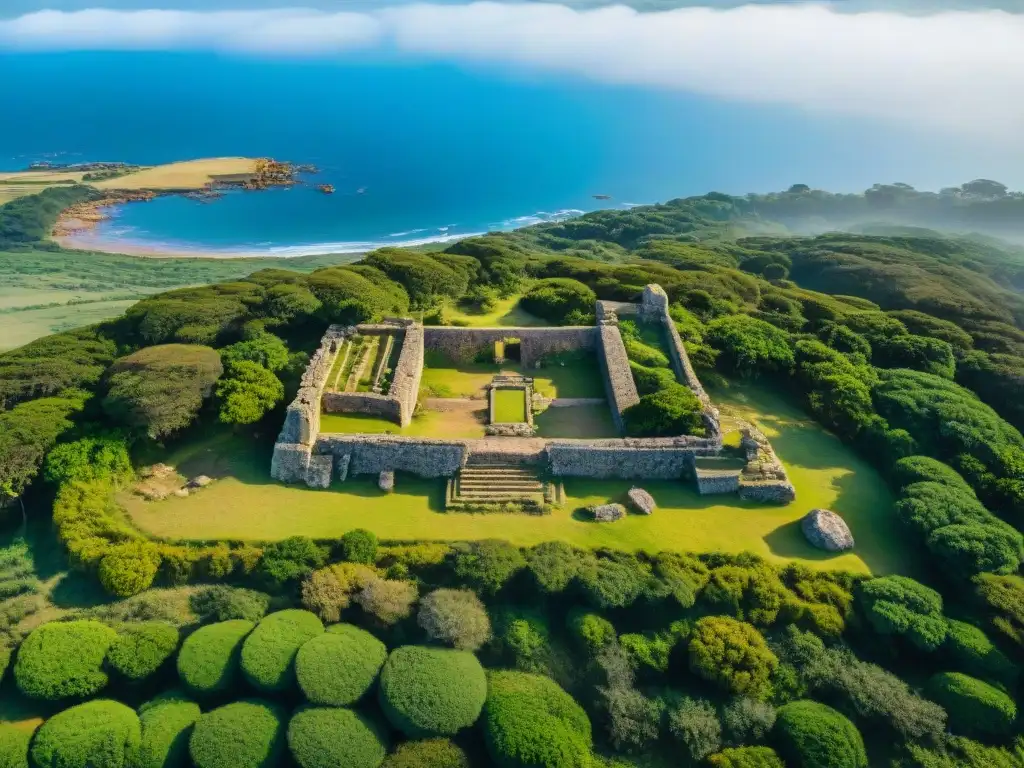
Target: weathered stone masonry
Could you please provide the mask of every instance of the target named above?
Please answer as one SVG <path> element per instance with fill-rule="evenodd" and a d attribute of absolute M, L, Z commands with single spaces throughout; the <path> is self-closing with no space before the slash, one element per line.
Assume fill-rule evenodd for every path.
<path fill-rule="evenodd" d="M 496 342 L 511 338 L 520 339 L 520 360 L 524 367 L 533 367 L 550 355 L 582 349 L 593 349 L 596 345 L 596 329 L 592 326 L 579 326 L 544 328 L 477 328 L 435 327 L 423 327 L 425 349 L 435 351 L 456 362 L 472 362 L 482 353 L 493 355 L 493 347 Z"/>
<path fill-rule="evenodd" d="M 606 392 L 615 425 L 620 432 L 624 432 L 623 413 L 626 409 L 638 403 L 640 399 L 635 384 L 619 329 L 616 325 L 605 324 L 598 327 L 600 342 L 600 350 L 599 359 L 605 383 Z"/>

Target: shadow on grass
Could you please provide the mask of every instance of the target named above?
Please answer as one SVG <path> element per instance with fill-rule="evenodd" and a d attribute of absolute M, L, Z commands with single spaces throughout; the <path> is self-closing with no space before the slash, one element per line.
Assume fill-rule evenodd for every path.
<path fill-rule="evenodd" d="M 820 561 L 834 559 L 843 553 L 829 552 L 815 548 L 807 542 L 802 532 L 800 520 L 796 520 L 779 527 L 764 537 L 772 553 L 781 557 Z M 859 555 L 863 557 L 863 553 L 858 551 Z"/>

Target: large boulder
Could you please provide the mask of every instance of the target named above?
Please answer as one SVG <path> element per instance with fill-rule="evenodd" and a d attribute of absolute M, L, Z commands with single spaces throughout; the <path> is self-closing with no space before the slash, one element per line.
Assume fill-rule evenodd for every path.
<path fill-rule="evenodd" d="M 378 482 L 379 487 L 382 491 L 389 492 L 393 490 L 395 482 L 395 475 L 393 471 L 388 470 L 380 472 Z"/>
<path fill-rule="evenodd" d="M 656 507 L 655 501 L 649 492 L 641 488 L 633 487 L 628 493 L 629 501 L 636 511 L 642 514 L 649 515 L 653 512 Z"/>
<path fill-rule="evenodd" d="M 596 522 L 613 522 L 618 520 L 625 516 L 627 510 L 621 504 L 613 503 L 608 504 L 591 506 L 590 510 Z"/>
<path fill-rule="evenodd" d="M 828 551 L 835 552 L 848 550 L 854 548 L 854 539 L 845 521 L 837 514 L 829 510 L 819 508 L 812 510 L 802 519 L 801 526 L 803 532 L 809 543 L 818 548 Z"/>

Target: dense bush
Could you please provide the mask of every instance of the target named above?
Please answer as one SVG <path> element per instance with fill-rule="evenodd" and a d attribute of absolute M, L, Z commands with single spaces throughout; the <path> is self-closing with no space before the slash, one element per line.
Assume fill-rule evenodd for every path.
<path fill-rule="evenodd" d="M 108 650 L 117 638 L 117 633 L 109 627 L 96 621 L 87 620 L 44 624 L 33 631 L 20 646 L 14 668 L 14 679 L 20 691 L 31 698 L 54 700 L 92 696 L 105 687 L 108 681 L 103 665 Z"/>
<path fill-rule="evenodd" d="M 620 553 L 606 553 L 598 559 L 594 568 L 589 568 L 580 574 L 579 581 L 587 601 L 599 609 L 623 608 L 631 605 L 649 590 L 656 583 L 649 566 L 632 555 Z"/>
<path fill-rule="evenodd" d="M 867 768 L 868 762 L 862 738 L 856 727 L 844 716 L 823 704 L 807 700 L 790 703 L 780 708 L 777 713 L 776 732 L 780 751 L 788 764 L 796 768 Z"/>
<path fill-rule="evenodd" d="M 630 367 L 637 390 L 641 396 L 651 394 L 670 387 L 678 383 L 672 369 L 663 367 L 648 367 L 631 360 Z"/>
<path fill-rule="evenodd" d="M 141 744 L 136 768 L 187 768 L 191 765 L 188 746 L 193 726 L 202 714 L 199 705 L 175 693 L 168 693 L 139 707 L 139 716 L 141 724 Z"/>
<path fill-rule="evenodd" d="M 935 675 L 928 682 L 926 692 L 929 697 L 944 707 L 948 713 L 950 730 L 968 736 L 986 735 L 991 736 L 1001 736 L 1010 733 L 1017 711 L 1015 701 L 998 689 L 982 681 L 961 673 L 949 672 Z"/>
<path fill-rule="evenodd" d="M 223 370 L 219 354 L 209 347 L 189 344 L 172 344 L 148 347 L 115 361 L 108 370 L 108 392 L 102 404 L 110 419 L 157 439 L 169 435 L 191 424 Z"/>
<path fill-rule="evenodd" d="M 901 489 L 919 482 L 927 482 L 938 483 L 974 495 L 969 485 L 958 472 L 948 465 L 936 459 L 926 456 L 908 456 L 897 461 L 893 470 L 893 481 L 896 486 Z"/>
<path fill-rule="evenodd" d="M 496 618 L 496 646 L 508 666 L 522 671 L 547 673 L 551 672 L 552 652 L 547 618 L 542 610 L 532 609 L 505 608 L 499 611 Z"/>
<path fill-rule="evenodd" d="M 668 727 L 672 735 L 686 751 L 693 762 L 698 762 L 721 748 L 721 723 L 714 708 L 710 703 L 686 697 L 668 715 Z"/>
<path fill-rule="evenodd" d="M 178 655 L 177 666 L 180 679 L 190 690 L 198 694 L 212 694 L 225 692 L 232 689 L 238 674 L 240 651 L 244 640 L 255 627 L 253 622 L 238 619 L 208 625 L 197 630 L 185 640 Z"/>
<path fill-rule="evenodd" d="M 725 749 L 721 752 L 708 757 L 708 764 L 714 768 L 787 768 L 772 748 L 760 746 Z"/>
<path fill-rule="evenodd" d="M 124 625 L 107 653 L 107 662 L 116 671 L 129 680 L 140 681 L 155 673 L 173 654 L 177 649 L 179 641 L 179 630 L 172 625 L 161 622 L 142 622 Z"/>
<path fill-rule="evenodd" d="M 483 669 L 474 655 L 465 651 L 404 645 L 392 652 L 383 666 L 380 681 L 380 703 L 391 724 L 411 738 L 419 738 L 435 735 L 453 735 L 462 729 L 471 726 L 479 716 L 487 694 L 487 680 Z"/>
<path fill-rule="evenodd" d="M 365 529 L 355 529 L 344 534 L 341 538 L 341 544 L 342 554 L 345 560 L 352 563 L 371 564 L 375 562 L 378 546 L 378 540 L 374 533 Z"/>
<path fill-rule="evenodd" d="M 271 692 L 288 690 L 295 684 L 294 661 L 300 647 L 306 642 L 324 633 L 324 626 L 318 617 L 305 610 L 289 609 L 270 614 L 264 618 L 244 641 L 241 652 L 241 668 L 248 682 L 259 690 Z"/>
<path fill-rule="evenodd" d="M 234 619 L 240 619 L 256 623 L 266 614 L 270 604 L 270 596 L 265 593 L 248 589 L 223 585 L 215 585 L 203 589 L 195 594 L 190 600 L 190 607 L 198 615 L 218 621 L 226 621 Z"/>
<path fill-rule="evenodd" d="M 786 372 L 794 365 L 794 357 L 786 332 L 764 321 L 745 315 L 732 315 L 712 320 L 707 327 L 706 340 L 720 352 L 719 362 L 728 369 L 745 376 L 766 372 Z"/>
<path fill-rule="evenodd" d="M 456 554 L 455 575 L 477 590 L 489 594 L 496 594 L 512 577 L 526 566 L 526 561 L 518 548 L 505 541 L 496 539 L 483 539 L 468 545 Z"/>
<path fill-rule="evenodd" d="M 324 634 L 314 637 L 300 647 L 295 660 L 295 670 L 299 686 L 308 700 L 314 704 L 329 706 L 342 706 L 354 704 L 366 694 L 374 684 L 387 656 L 386 646 L 368 632 L 348 624 L 339 624 L 328 627 Z"/>
<path fill-rule="evenodd" d="M 272 371 L 257 363 L 245 360 L 235 360 L 226 364 L 224 374 L 216 384 L 216 398 L 219 404 L 219 419 L 222 423 L 238 425 L 254 424 L 262 419 L 284 396 L 284 386 L 280 380 Z"/>
<path fill-rule="evenodd" d="M 281 591 L 296 584 L 314 570 L 323 566 L 327 558 L 326 551 L 310 539 L 302 536 L 293 536 L 266 546 L 259 565 L 258 576 L 269 591 Z"/>
<path fill-rule="evenodd" d="M 390 626 L 410 616 L 412 612 L 412 608 L 418 596 L 418 589 L 414 582 L 398 579 L 384 579 L 372 574 L 361 579 L 361 589 L 353 598 L 361 607 L 366 614 L 373 617 L 383 625 Z"/>
<path fill-rule="evenodd" d="M 586 612 L 578 609 L 569 613 L 567 623 L 571 633 L 578 640 L 589 655 L 595 656 L 601 649 L 616 641 L 616 632 L 614 626 L 609 621 L 599 614 Z"/>
<path fill-rule="evenodd" d="M 123 479 L 132 476 L 132 468 L 127 443 L 121 435 L 96 435 L 57 445 L 46 456 L 44 474 L 46 481 L 57 487 L 66 482 L 107 478 Z"/>
<path fill-rule="evenodd" d="M 386 753 L 384 734 L 367 718 L 351 710 L 338 707 L 305 707 L 295 712 L 288 726 L 287 739 L 292 756 L 301 768 L 336 768 L 341 765 L 350 768 L 378 768 Z"/>
<path fill-rule="evenodd" d="M 138 594 L 152 586 L 160 566 L 162 557 L 157 546 L 146 541 L 130 541 L 110 545 L 99 563 L 98 575 L 101 583 L 107 592 L 117 597 L 128 597 Z"/>
<path fill-rule="evenodd" d="M 942 598 L 937 592 L 907 577 L 899 576 L 888 576 L 865 581 L 860 585 L 858 597 L 870 624 L 879 634 L 905 636 L 915 645 L 924 650 L 934 650 L 942 644 L 947 632 L 947 623 L 942 614 Z"/>
<path fill-rule="evenodd" d="M 420 604 L 417 620 L 430 639 L 450 645 L 461 650 L 477 650 L 491 637 L 491 623 L 485 608 L 475 593 L 469 590 L 438 589 L 423 598 Z"/>
<path fill-rule="evenodd" d="M 669 386 L 649 394 L 643 395 L 638 402 L 623 411 L 623 419 L 627 433 L 633 436 L 671 436 L 690 435 L 703 436 L 705 432 L 702 416 L 702 406 L 696 395 L 687 387 L 673 382 Z"/>
<path fill-rule="evenodd" d="M 301 587 L 301 600 L 303 607 L 318 615 L 323 621 L 332 623 L 340 621 L 342 612 L 351 604 L 355 593 L 362 589 L 369 581 L 379 578 L 374 570 L 364 565 L 349 563 L 337 563 L 312 572 L 303 581 Z"/>
<path fill-rule="evenodd" d="M 189 745 L 190 754 L 196 768 L 274 768 L 281 764 L 285 749 L 284 724 L 287 715 L 279 706 L 260 700 L 242 700 L 218 708 L 202 715 L 195 724 Z"/>
<path fill-rule="evenodd" d="M 765 702 L 747 697 L 737 697 L 723 707 L 721 719 L 726 743 L 736 746 L 762 741 L 773 728 L 776 718 L 775 708 Z"/>
<path fill-rule="evenodd" d="M 495 763 L 503 768 L 588 768 L 591 763 L 591 727 L 587 715 L 575 701 L 553 681 L 546 677 L 518 672 L 500 671 L 490 673 L 488 690 L 484 713 L 484 734 L 488 751 Z"/>
<path fill-rule="evenodd" d="M 77 705 L 55 715 L 42 724 L 32 743 L 31 752 L 33 764 L 39 768 L 134 768 L 141 741 L 140 720 L 133 710 L 118 702 L 100 699 Z"/>
<path fill-rule="evenodd" d="M 534 315 L 545 319 L 556 325 L 584 325 L 592 321 L 597 298 L 593 290 L 579 281 L 568 278 L 551 278 L 536 282 L 519 301 L 522 308 Z"/>
<path fill-rule="evenodd" d="M 769 691 L 769 679 L 778 664 L 778 659 L 768 647 L 762 635 L 752 625 L 722 616 L 700 618 L 695 624 L 689 650 L 689 660 L 691 671 L 731 692 L 759 698 L 765 697 Z"/>
<path fill-rule="evenodd" d="M 578 551 L 564 541 L 551 541 L 539 544 L 527 550 L 525 556 L 527 566 L 539 589 L 544 593 L 553 594 L 563 592 L 581 571 L 586 563 L 593 561 L 593 555 L 588 552 Z"/>
<path fill-rule="evenodd" d="M 949 629 L 944 647 L 956 663 L 964 668 L 968 673 L 981 677 L 987 677 L 1002 681 L 1012 681 L 1016 676 L 1016 667 L 992 642 L 982 630 L 970 624 L 949 619 Z"/>
<path fill-rule="evenodd" d="M 33 735 L 33 731 L 4 722 L 0 727 L 0 768 L 29 768 L 28 756 L 29 752 L 29 745 Z"/>
<path fill-rule="evenodd" d="M 461 748 L 446 739 L 429 739 L 429 740 L 406 742 L 402 744 L 389 756 L 384 761 L 381 768 L 471 768 L 468 758 Z"/>

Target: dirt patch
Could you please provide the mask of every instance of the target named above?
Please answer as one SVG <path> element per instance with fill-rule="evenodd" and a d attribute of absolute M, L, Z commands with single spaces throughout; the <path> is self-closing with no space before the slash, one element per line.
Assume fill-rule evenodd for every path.
<path fill-rule="evenodd" d="M 135 493 L 150 501 L 163 499 L 172 494 L 183 486 L 185 479 L 176 468 L 165 464 L 159 463 L 143 469 L 139 472 L 141 479 L 132 489 Z"/>

